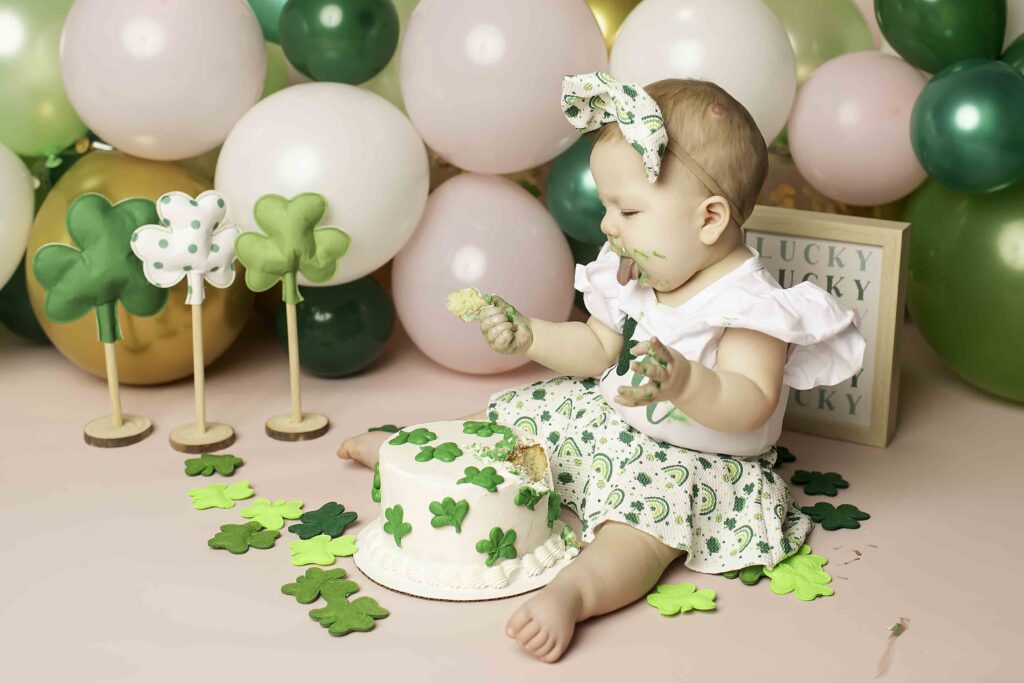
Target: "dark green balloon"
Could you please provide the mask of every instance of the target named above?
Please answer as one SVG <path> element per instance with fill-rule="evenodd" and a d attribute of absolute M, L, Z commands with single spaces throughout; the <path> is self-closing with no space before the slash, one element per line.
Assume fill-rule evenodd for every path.
<path fill-rule="evenodd" d="M 347 376 L 362 370 L 379 356 L 391 335 L 394 324 L 394 310 L 390 295 L 373 277 L 367 276 L 353 282 L 329 287 L 299 287 L 304 300 L 296 306 L 300 364 L 302 368 L 315 375 L 332 378 Z M 280 303 L 276 318 L 278 339 L 287 346 L 287 334 L 285 304 Z"/>
<path fill-rule="evenodd" d="M 998 59 L 1004 40 L 1007 10 L 1006 0 L 875 0 L 875 11 L 879 26 L 886 39 L 901 57 L 912 65 L 934 74 L 960 60 L 972 58 Z"/>
<path fill-rule="evenodd" d="M 41 344 L 48 344 L 49 342 L 32 309 L 29 301 L 26 283 L 25 260 L 24 257 L 7 284 L 0 291 L 0 323 L 22 338 Z"/>
<path fill-rule="evenodd" d="M 1021 123 L 1024 112 L 1024 76 L 1003 62 L 987 60 L 964 60 L 934 76 L 918 97 L 911 117 L 911 139 L 916 156 L 929 175 L 953 189 L 969 193 L 983 193 L 1005 188 L 1024 177 L 1024 127 Z"/>
<path fill-rule="evenodd" d="M 251 8 L 254 12 L 259 22 L 265 40 L 279 44 L 279 27 L 280 17 L 287 0 L 247 0 Z"/>
<path fill-rule="evenodd" d="M 604 243 L 597 244 L 576 240 L 570 237 L 568 240 L 575 263 L 585 265 L 595 260 Z M 575 305 L 582 310 L 586 311 L 582 293 L 577 290 L 575 293 Z"/>
<path fill-rule="evenodd" d="M 1021 216 L 1024 205 L 1024 182 L 990 195 L 971 195 L 955 192 L 930 179 L 910 196 L 902 217 L 913 224 L 910 243 L 907 303 L 914 323 L 937 354 L 965 380 L 990 393 L 1019 402 L 1024 400 L 1024 223 Z"/>
<path fill-rule="evenodd" d="M 546 199 L 548 207 L 563 231 L 571 238 L 585 242 L 601 244 L 606 238 L 600 229 L 600 223 L 606 211 L 598 198 L 596 186 L 590 168 L 590 156 L 597 131 L 584 135 L 569 148 L 556 158 L 550 169 L 547 181 Z"/>
<path fill-rule="evenodd" d="M 1001 60 L 1009 65 L 1024 76 L 1024 33 L 1010 45 L 1002 55 Z"/>
<path fill-rule="evenodd" d="M 288 0 L 280 16 L 280 43 L 289 61 L 300 71 L 314 80 L 356 84 L 365 82 L 381 71 L 388 63 L 395 52 L 399 36 L 399 17 L 391 0 Z"/>

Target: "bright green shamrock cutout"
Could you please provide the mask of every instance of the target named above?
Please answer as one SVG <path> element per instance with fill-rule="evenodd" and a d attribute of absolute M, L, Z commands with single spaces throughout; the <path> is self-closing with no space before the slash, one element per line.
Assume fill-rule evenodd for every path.
<path fill-rule="evenodd" d="M 771 579 L 771 589 L 775 594 L 784 595 L 794 591 L 800 600 L 809 601 L 821 596 L 832 596 L 835 592 L 826 585 L 831 582 L 832 577 L 821 569 L 828 561 L 825 557 L 812 554 L 809 546 L 803 545 L 797 553 L 788 557 L 771 569 L 764 568 L 764 574 Z"/>
<path fill-rule="evenodd" d="M 500 475 L 498 475 L 494 467 L 488 466 L 481 470 L 472 465 L 464 469 L 464 478 L 457 480 L 457 484 L 468 483 L 477 485 L 486 489 L 491 492 L 497 492 L 497 485 L 503 482 L 504 478 Z"/>
<path fill-rule="evenodd" d="M 531 487 L 527 486 L 521 486 L 514 499 L 514 504 L 518 506 L 525 506 L 530 510 L 534 510 L 536 503 L 540 501 L 547 492 L 543 493 L 539 493 Z"/>
<path fill-rule="evenodd" d="M 379 462 L 374 464 L 374 472 L 371 491 L 371 499 L 375 502 L 379 503 L 381 499 L 380 489 L 381 483 L 379 468 Z"/>
<path fill-rule="evenodd" d="M 257 522 L 253 521 L 245 524 L 228 524 L 220 526 L 220 531 L 212 538 L 208 542 L 209 547 L 216 549 L 225 549 L 235 554 L 244 554 L 249 548 L 270 549 L 280 535 L 279 531 L 265 529 Z"/>
<path fill-rule="evenodd" d="M 225 509 L 234 508 L 235 501 L 246 499 L 253 496 L 255 492 L 251 489 L 248 481 L 241 481 L 230 485 L 216 484 L 190 490 L 189 494 L 192 499 L 193 507 L 197 510 L 203 510 L 215 507 Z"/>
<path fill-rule="evenodd" d="M 336 636 L 342 636 L 354 631 L 369 631 L 374 628 L 376 619 L 382 619 L 389 615 L 389 611 L 383 608 L 371 597 L 362 597 L 351 602 L 344 600 L 332 600 L 324 607 L 310 611 L 310 617 L 317 621 L 323 626 L 328 628 L 330 634 Z"/>
<path fill-rule="evenodd" d="M 140 198 L 129 199 L 113 205 L 101 194 L 89 193 L 80 196 L 71 203 L 66 218 L 68 233 L 77 247 L 54 243 L 44 245 L 36 253 L 33 260 L 33 271 L 40 285 L 45 289 L 44 312 L 53 322 L 66 323 L 79 319 L 95 308 L 99 340 L 105 343 L 113 343 L 122 338 L 115 309 L 118 300 L 130 314 L 142 317 L 151 316 L 159 312 L 167 300 L 168 292 L 150 284 L 144 276 L 142 264 L 131 251 L 131 237 L 137 227 L 156 222 L 157 214 L 152 200 Z"/>
<path fill-rule="evenodd" d="M 401 539 L 412 531 L 412 525 L 403 521 L 404 511 L 401 505 L 399 504 L 385 510 L 385 517 L 387 520 L 383 526 L 384 532 L 393 535 L 397 546 L 401 546 Z"/>
<path fill-rule="evenodd" d="M 321 534 L 325 534 L 333 538 L 340 536 L 358 517 L 357 513 L 353 511 L 346 512 L 344 505 L 333 502 L 328 502 L 315 511 L 306 512 L 300 516 L 300 523 L 289 527 L 289 531 L 296 534 L 302 539 L 308 539 Z"/>
<path fill-rule="evenodd" d="M 339 568 L 324 571 L 316 567 L 312 567 L 307 570 L 304 575 L 296 578 L 296 582 L 283 585 L 280 591 L 286 595 L 291 595 L 301 604 L 310 604 L 323 594 L 326 599 L 346 599 L 350 595 L 358 591 L 358 586 L 352 581 L 346 579 L 347 574 L 345 569 Z"/>
<path fill-rule="evenodd" d="M 870 519 L 870 515 L 860 510 L 856 506 L 849 504 L 842 504 L 836 507 L 826 502 L 820 502 L 811 507 L 801 507 L 802 511 L 814 521 L 821 524 L 823 528 L 830 531 L 844 528 L 855 529 L 860 528 L 860 521 Z"/>
<path fill-rule="evenodd" d="M 253 291 L 261 293 L 283 279 L 283 300 L 290 305 L 303 301 L 296 282 L 296 273 L 300 273 L 310 281 L 318 283 L 327 281 L 335 274 L 338 260 L 346 253 L 350 243 L 349 235 L 334 227 L 316 227 L 328 210 L 324 196 L 314 193 L 302 193 L 289 200 L 280 195 L 270 194 L 259 197 L 252 211 L 256 222 L 265 234 L 247 232 L 240 235 L 235 244 L 237 258 L 246 268 L 246 285 Z"/>
<path fill-rule="evenodd" d="M 285 519 L 293 520 L 301 518 L 303 502 L 298 500 L 289 501 L 277 500 L 273 502 L 265 498 L 259 498 L 241 512 L 242 516 L 258 522 L 267 529 L 276 530 L 283 528 Z"/>
<path fill-rule="evenodd" d="M 387 424 L 376 427 L 371 427 L 366 431 L 371 432 L 377 431 L 389 433 L 396 433 L 401 429 L 397 426 L 392 424 Z"/>
<path fill-rule="evenodd" d="M 299 540 L 290 542 L 291 561 L 294 566 L 300 566 L 309 564 L 326 565 L 333 564 L 336 557 L 350 556 L 357 551 L 355 544 L 355 536 L 349 535 L 333 539 L 325 533 L 306 540 Z"/>
<path fill-rule="evenodd" d="M 482 438 L 487 438 L 498 432 L 499 425 L 493 422 L 473 421 L 466 421 L 463 425 L 464 430 L 463 433 L 475 435 Z"/>
<path fill-rule="evenodd" d="M 744 585 L 756 585 L 764 576 L 764 565 L 752 565 L 739 570 L 735 570 L 724 572 L 723 576 L 728 579 L 734 579 L 738 577 Z"/>
<path fill-rule="evenodd" d="M 549 528 L 551 528 L 555 520 L 559 519 L 561 511 L 560 506 L 561 499 L 560 494 L 554 491 L 550 491 L 548 499 L 547 522 Z"/>
<path fill-rule="evenodd" d="M 489 567 L 502 558 L 511 559 L 516 557 L 517 552 L 514 546 L 517 534 L 514 528 L 504 532 L 500 527 L 495 527 L 490 531 L 489 538 L 478 541 L 476 545 L 476 550 L 487 555 L 485 563 Z"/>
<path fill-rule="evenodd" d="M 804 470 L 796 470 L 792 478 L 793 484 L 804 485 L 804 492 L 809 495 L 817 495 L 836 496 L 839 489 L 846 489 L 850 484 L 837 473 L 831 472 L 824 473 L 815 471 L 811 472 Z"/>
<path fill-rule="evenodd" d="M 236 468 L 244 464 L 243 460 L 227 453 L 223 455 L 203 454 L 197 458 L 190 458 L 185 460 L 185 473 L 189 476 L 211 476 L 215 471 L 224 476 L 232 476 Z"/>
<path fill-rule="evenodd" d="M 415 455 L 415 460 L 419 462 L 426 462 L 433 459 L 448 463 L 463 455 L 463 451 L 453 442 L 445 442 L 435 447 L 429 446 L 422 446 L 419 454 Z"/>
<path fill-rule="evenodd" d="M 399 431 L 388 443 L 392 445 L 403 445 L 407 443 L 422 446 L 437 438 L 436 434 L 423 427 L 419 427 L 410 432 L 403 430 Z"/>
<path fill-rule="evenodd" d="M 431 521 L 431 527 L 438 528 L 449 525 L 455 528 L 456 533 L 461 533 L 461 524 L 469 510 L 469 506 L 468 501 L 464 500 L 456 501 L 450 497 L 445 497 L 442 502 L 432 501 L 429 505 L 429 511 L 434 515 Z"/>
<path fill-rule="evenodd" d="M 655 593 L 647 595 L 647 602 L 658 609 L 663 616 L 672 616 L 681 612 L 685 613 L 693 610 L 704 611 L 716 610 L 715 600 L 716 596 L 715 591 L 710 589 L 696 590 L 696 586 L 691 583 L 681 583 L 679 584 L 664 584 L 658 585 Z"/>

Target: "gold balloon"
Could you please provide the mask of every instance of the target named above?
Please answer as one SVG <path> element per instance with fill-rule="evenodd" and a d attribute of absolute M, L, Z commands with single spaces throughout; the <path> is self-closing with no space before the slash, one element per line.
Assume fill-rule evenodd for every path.
<path fill-rule="evenodd" d="M 640 0 L 588 0 L 589 5 L 597 20 L 607 46 L 610 49 L 620 27 L 629 13 L 639 4 Z"/>
<path fill-rule="evenodd" d="M 166 191 L 177 190 L 193 195 L 210 188 L 210 182 L 171 163 L 137 159 L 118 152 L 93 151 L 76 162 L 53 187 L 40 209 L 30 232 L 27 255 L 30 260 L 41 246 L 51 242 L 73 244 L 66 230 L 65 218 L 69 204 L 82 193 L 98 192 L 114 203 L 132 197 L 145 197 L 155 200 Z M 157 384 L 176 380 L 192 375 L 191 308 L 185 304 L 187 283 L 183 281 L 170 289 L 167 305 L 152 317 L 135 317 L 116 306 L 123 337 L 115 346 L 120 381 L 127 384 Z M 45 292 L 36 280 L 32 268 L 26 268 L 30 302 L 46 334 L 61 353 L 81 368 L 99 377 L 106 377 L 103 345 L 98 341 L 95 315 L 91 313 L 72 323 L 60 324 L 50 321 L 43 312 Z M 244 326 L 252 309 L 253 297 L 240 273 L 234 284 L 225 290 L 207 286 L 203 310 L 204 361 L 212 363 L 233 343 Z"/>

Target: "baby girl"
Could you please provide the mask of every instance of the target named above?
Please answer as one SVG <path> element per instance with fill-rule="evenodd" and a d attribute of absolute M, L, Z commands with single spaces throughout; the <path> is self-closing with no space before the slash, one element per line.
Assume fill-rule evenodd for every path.
<path fill-rule="evenodd" d="M 496 295 L 480 314 L 480 326 L 488 346 L 501 353 L 523 353 L 562 376 L 493 394 L 485 411 L 466 417 L 516 425 L 545 438 L 558 493 L 582 523 L 584 551 L 511 615 L 505 632 L 541 661 L 554 662 L 565 652 L 578 622 L 621 608 L 647 595 L 670 563 L 682 555 L 688 569 L 716 574 L 753 565 L 773 566 L 799 549 L 812 524 L 792 501 L 785 482 L 772 472 L 789 390 L 839 383 L 860 371 L 865 343 L 854 323 L 854 314 L 811 282 L 783 290 L 765 270 L 757 251 L 744 245 L 741 227 L 751 212 L 768 170 L 765 142 L 749 112 L 719 86 L 705 81 L 668 79 L 643 87 L 620 83 L 601 72 L 565 78 L 562 107 L 571 124 L 584 131 L 600 128 L 591 157 L 591 170 L 606 213 L 600 227 L 608 239 L 594 262 L 577 267 L 575 282 L 591 315 L 586 322 L 555 323 L 529 318 Z M 378 432 L 347 439 L 337 454 L 373 467 L 383 435 Z"/>

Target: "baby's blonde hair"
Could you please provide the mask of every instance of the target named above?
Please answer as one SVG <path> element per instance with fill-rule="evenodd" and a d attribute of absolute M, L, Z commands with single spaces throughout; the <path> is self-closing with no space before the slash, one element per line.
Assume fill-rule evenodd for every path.
<path fill-rule="evenodd" d="M 663 114 L 669 139 L 673 144 L 681 147 L 711 176 L 736 204 L 742 215 L 732 217 L 739 226 L 752 210 L 768 173 L 768 154 L 765 141 L 755 121 L 746 108 L 714 82 L 691 79 L 664 79 L 645 86 L 644 90 L 656 101 Z M 616 124 L 607 124 L 598 131 L 594 144 L 621 132 Z M 688 172 L 690 181 L 704 187 L 697 177 Z"/>

